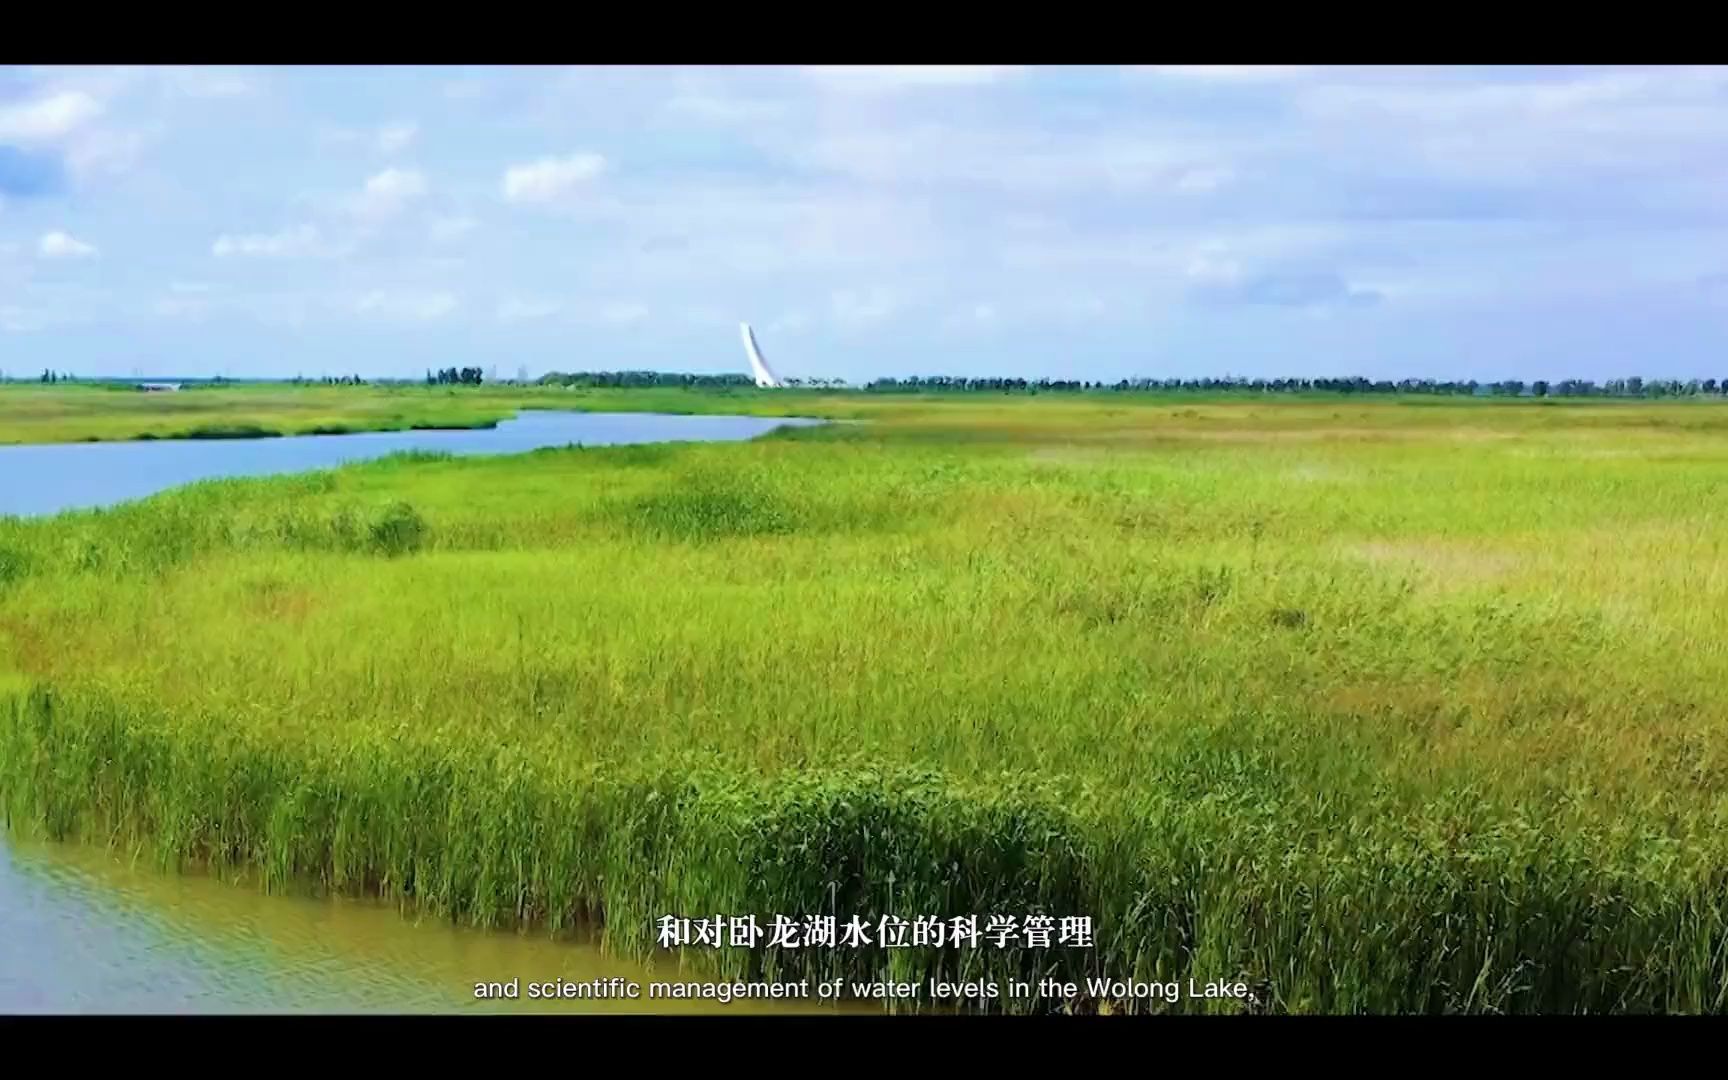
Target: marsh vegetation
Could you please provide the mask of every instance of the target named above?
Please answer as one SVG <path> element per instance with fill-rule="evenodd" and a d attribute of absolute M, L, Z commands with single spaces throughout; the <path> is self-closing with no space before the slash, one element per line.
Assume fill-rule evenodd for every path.
<path fill-rule="evenodd" d="M 618 408 L 848 416 L 872 422 L 781 432 L 751 443 L 549 450 L 503 460 L 403 457 L 304 476 L 202 483 L 115 509 L 0 522 L 0 790 L 14 826 L 141 847 L 163 861 L 247 865 L 268 883 L 380 894 L 479 925 L 598 926 L 609 947 L 646 955 L 661 914 L 1092 915 L 1094 949 L 724 950 L 694 958 L 726 976 L 1249 981 L 1271 1011 L 1721 1011 L 1728 999 L 1728 408 L 1717 404 L 1348 399 L 1224 402 L 1147 396 L 1004 398 L 545 390 Z M 309 422 L 328 406 L 310 389 L 268 405 Z M 34 430 L 86 431 L 123 421 L 58 416 Z M 1134 1008 L 1237 1008 L 1188 1000 Z M 261 423 L 244 409 L 208 422 Z"/>

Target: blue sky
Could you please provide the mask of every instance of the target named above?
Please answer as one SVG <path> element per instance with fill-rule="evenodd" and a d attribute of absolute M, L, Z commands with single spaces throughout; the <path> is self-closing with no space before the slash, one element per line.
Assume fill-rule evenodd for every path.
<path fill-rule="evenodd" d="M 748 319 L 782 374 L 848 378 L 935 373 L 1071 377 L 1358 374 L 1393 378 L 1728 377 L 1728 68 L 1220 68 L 0 68 L 0 369 L 8 372 L 415 375 L 430 367 L 477 364 L 507 376 L 556 370 L 747 371 L 736 324 Z"/>

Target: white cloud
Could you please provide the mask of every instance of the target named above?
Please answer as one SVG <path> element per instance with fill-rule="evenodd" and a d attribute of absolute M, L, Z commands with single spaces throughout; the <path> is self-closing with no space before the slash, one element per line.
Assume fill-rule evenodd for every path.
<path fill-rule="evenodd" d="M 375 135 L 375 146 L 379 152 L 388 155 L 401 152 L 414 142 L 419 129 L 415 123 L 397 123 L 383 126 Z"/>
<path fill-rule="evenodd" d="M 242 255 L 284 258 L 315 257 L 344 257 L 363 252 L 379 241 L 387 246 L 405 239 L 403 234 L 385 235 L 386 227 L 406 218 L 419 236 L 438 240 L 453 238 L 468 227 L 457 219 L 433 219 L 410 212 L 427 203 L 434 190 L 426 175 L 417 169 L 392 165 L 368 177 L 358 190 L 334 193 L 308 193 L 299 198 L 302 210 L 310 212 L 311 220 L 270 234 L 227 234 L 217 239 L 212 252 L 219 256 Z"/>
<path fill-rule="evenodd" d="M 67 172 L 77 184 L 131 170 L 146 146 L 161 133 L 163 125 L 158 119 L 132 119 L 128 127 L 102 124 L 117 96 L 131 94 L 134 114 L 140 94 L 160 84 L 130 69 L 51 69 L 46 69 L 52 80 L 36 95 L 10 104 L 0 103 L 0 142 L 39 146 L 58 151 Z"/>
<path fill-rule="evenodd" d="M 63 166 L 77 192 L 93 167 L 142 166 L 96 199 L 14 199 L 0 212 L 20 250 L 0 263 L 0 302 L 28 312 L 98 307 L 191 316 L 199 298 L 235 314 L 300 289 L 307 325 L 366 314 L 415 319 L 450 308 L 441 326 L 593 326 L 601 336 L 733 341 L 742 318 L 773 339 L 802 329 L 828 363 L 869 365 L 878 356 L 859 327 L 887 324 L 910 337 L 944 328 L 1009 366 L 1116 362 L 1122 339 L 1149 340 L 1146 364 L 1234 365 L 1255 349 L 1318 351 L 1312 341 L 1283 340 L 1299 311 L 1334 311 L 1364 338 L 1326 342 L 1367 355 L 1369 337 L 1409 323 L 1414 304 L 1438 326 L 1468 303 L 1482 328 L 1496 304 L 1525 315 L 1532 299 L 1593 291 L 1592 317 L 1613 300 L 1636 304 L 1702 304 L 1728 291 L 1692 283 L 1716 270 L 1728 231 L 1728 190 L 1717 182 L 1728 159 L 1728 71 L 1550 68 L 1318 68 L 1230 65 L 1073 73 L 976 68 L 533 70 L 322 73 L 311 83 L 242 70 L 267 85 L 270 101 L 203 102 L 196 72 L 27 69 L 1 76 L 0 117 L 33 167 Z M 235 274 L 231 294 L 176 288 L 175 279 L 222 281 L 221 269 L 173 266 L 174 231 L 212 211 L 202 234 L 219 257 L 351 257 Z M 292 161 L 274 153 L 221 156 L 264 119 L 292 146 L 312 151 L 321 124 L 347 124 L 340 143 Z M 67 295 L 82 275 L 122 258 L 150 260 L 132 293 Z M 94 265 L 40 261 L 36 241 L 52 225 L 103 247 Z M 434 154 L 496 144 L 502 114 L 511 146 L 480 167 L 478 191 Z M 1416 333 L 1376 342 L 1388 352 L 1439 356 L 1441 335 Z M 329 102 L 373 86 L 383 104 L 338 118 Z M 1517 351 L 1516 334 L 1464 329 L 1449 340 Z M 476 76 L 481 99 L 458 103 L 440 95 L 446 80 Z M 1077 343 L 1057 359 L 1035 344 L 1057 329 Z M 1686 291 L 1661 298 L 1652 283 L 1666 275 Z"/>
<path fill-rule="evenodd" d="M 425 193 L 427 186 L 423 175 L 417 171 L 390 168 L 368 179 L 365 190 L 368 195 L 391 199 L 411 198 Z"/>
<path fill-rule="evenodd" d="M 1524 184 L 1562 179 L 1575 181 L 1583 170 L 1622 176 L 1640 173 L 1665 179 L 1714 167 L 1728 133 L 1728 112 L 1721 104 L 1728 87 L 1728 68 L 1665 68 L 1563 73 L 1550 77 L 1477 80 L 1437 80 L 1421 70 L 1388 70 L 1372 83 L 1320 79 L 1298 88 L 1291 99 L 1315 149 L 1349 160 L 1390 163 L 1434 181 L 1461 180 Z"/>
<path fill-rule="evenodd" d="M 300 225 L 270 234 L 223 234 L 212 244 L 212 254 L 218 257 L 245 256 L 276 258 L 291 258 L 310 257 L 330 253 L 319 230 L 310 225 Z"/>
<path fill-rule="evenodd" d="M 412 321 L 429 321 L 441 318 L 453 312 L 458 306 L 458 297 L 446 291 L 414 292 L 377 290 L 363 295 L 354 302 L 354 310 L 359 313 Z"/>
<path fill-rule="evenodd" d="M 91 130 L 76 135 L 67 147 L 66 156 L 67 164 L 75 176 L 85 179 L 102 174 L 116 175 L 127 171 L 135 165 L 150 138 L 145 132 L 134 130 Z"/>
<path fill-rule="evenodd" d="M 524 203 L 542 203 L 555 202 L 563 199 L 600 175 L 606 167 L 605 158 L 595 153 L 578 153 L 562 158 L 547 158 L 536 162 L 508 167 L 504 175 L 501 186 L 504 198 L 509 201 Z"/>
<path fill-rule="evenodd" d="M 425 176 L 417 170 L 391 167 L 369 178 L 355 207 L 356 212 L 365 217 L 380 218 L 392 216 L 426 194 L 429 189 Z"/>
<path fill-rule="evenodd" d="M 102 113 L 103 107 L 94 97 L 81 91 L 68 90 L 13 105 L 0 106 L 0 139 L 24 142 L 59 140 L 74 132 Z"/>
<path fill-rule="evenodd" d="M 97 247 L 79 240 L 64 232 L 56 230 L 42 235 L 38 245 L 38 253 L 45 258 L 63 259 L 91 257 L 98 254 Z"/>
<path fill-rule="evenodd" d="M 417 140 L 420 129 L 415 122 L 392 122 L 373 128 L 324 127 L 314 133 L 315 140 L 326 147 L 356 148 L 367 150 L 384 157 L 392 157 L 410 148 Z"/>

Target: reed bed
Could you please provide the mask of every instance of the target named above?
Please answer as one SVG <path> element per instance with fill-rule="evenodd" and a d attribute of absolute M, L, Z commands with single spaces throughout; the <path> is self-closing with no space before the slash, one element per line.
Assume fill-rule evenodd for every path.
<path fill-rule="evenodd" d="M 492 460 L 412 455 L 305 476 L 203 483 L 112 509 L 0 522 L 0 791 L 12 826 L 256 872 L 271 887 L 377 893 L 466 922 L 600 933 L 610 948 L 648 957 L 659 915 L 1090 915 L 1093 948 L 694 950 L 687 958 L 725 976 L 1248 981 L 1262 1010 L 1281 1012 L 1721 1012 L 1728 989 L 1728 559 L 1728 407 L 1683 404 L 1184 403 L 1077 400 L 868 403 L 872 423 L 782 432 L 747 444 L 567 449 Z M 1031 997 L 977 1004 L 989 1009 L 1236 1010 L 1207 1000 L 1058 1002 Z"/>

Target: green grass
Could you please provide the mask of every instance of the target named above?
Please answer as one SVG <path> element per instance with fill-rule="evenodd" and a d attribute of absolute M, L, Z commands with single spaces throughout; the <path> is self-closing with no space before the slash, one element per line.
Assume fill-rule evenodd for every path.
<path fill-rule="evenodd" d="M 501 460 L 412 455 L 301 477 L 203 483 L 133 505 L 0 525 L 0 789 L 14 825 L 256 870 L 273 886 L 376 892 L 478 924 L 600 925 L 610 946 L 645 956 L 659 914 L 1092 915 L 1094 950 L 810 950 L 700 955 L 726 975 L 1248 980 L 1271 1011 L 1728 1011 L 1728 533 L 1728 407 L 1695 403 L 1217 402 L 1139 398 L 904 400 L 738 395 L 794 411 L 870 416 L 872 423 L 787 431 L 751 443 L 552 450 Z M 647 394 L 595 392 L 583 407 L 640 407 Z"/>
<path fill-rule="evenodd" d="M 859 394 L 661 389 L 628 390 L 568 390 L 552 387 L 333 387 L 266 384 L 194 388 L 171 393 L 142 393 L 117 385 L 46 385 L 0 383 L 0 444 L 72 442 L 170 438 L 241 438 L 376 431 L 488 428 L 526 408 L 769 415 L 796 415 L 802 406 L 825 408 L 823 415 L 865 415 L 880 407 Z"/>

